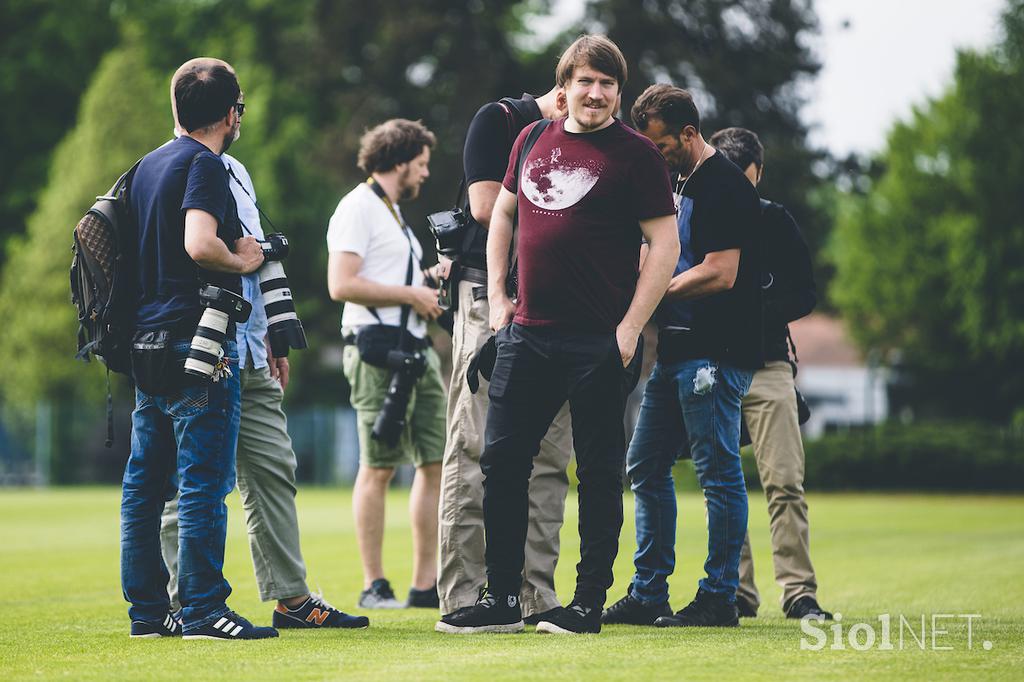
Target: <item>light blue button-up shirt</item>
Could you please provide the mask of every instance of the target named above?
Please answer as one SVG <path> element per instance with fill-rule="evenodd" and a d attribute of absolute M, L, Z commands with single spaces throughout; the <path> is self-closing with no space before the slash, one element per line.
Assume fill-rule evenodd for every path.
<path fill-rule="evenodd" d="M 240 367 L 246 367 L 250 356 L 253 368 L 263 368 L 268 366 L 265 339 L 267 332 L 267 319 L 257 273 L 242 276 L 243 297 L 252 304 L 252 311 L 247 323 L 235 325 Z M 264 238 L 258 210 L 254 202 L 255 192 L 251 179 L 244 166 L 236 158 L 224 153 L 222 157 L 226 167 L 230 169 L 238 179 L 229 177 L 229 184 L 236 203 L 239 218 L 243 225 L 243 234 L 253 236 L 260 240 Z M 240 181 L 244 187 L 245 191 L 238 185 Z"/>

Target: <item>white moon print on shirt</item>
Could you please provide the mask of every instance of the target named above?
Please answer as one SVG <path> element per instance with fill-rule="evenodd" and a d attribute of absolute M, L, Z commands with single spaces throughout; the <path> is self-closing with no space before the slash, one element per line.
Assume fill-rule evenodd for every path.
<path fill-rule="evenodd" d="M 604 165 L 592 159 L 575 159 L 566 161 L 561 159 L 561 148 L 555 147 L 548 157 L 536 159 L 528 162 L 523 169 L 521 180 L 524 196 L 538 208 L 549 210 L 560 210 L 568 208 L 576 204 L 596 185 Z"/>

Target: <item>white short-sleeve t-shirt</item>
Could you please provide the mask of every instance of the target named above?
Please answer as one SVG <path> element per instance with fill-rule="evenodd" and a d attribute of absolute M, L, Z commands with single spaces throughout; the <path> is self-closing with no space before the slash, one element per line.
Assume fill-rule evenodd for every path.
<path fill-rule="evenodd" d="M 407 227 L 401 228 L 384 201 L 365 183 L 361 183 L 340 201 L 329 222 L 327 233 L 327 244 L 330 252 L 351 252 L 363 258 L 359 276 L 386 285 L 405 286 L 411 243 L 415 252 L 412 286 L 421 286 L 424 280 L 419 265 L 423 250 L 417 239 Z M 342 316 L 342 329 L 353 330 L 364 325 L 381 323 L 398 326 L 401 321 L 401 306 L 377 307 L 380 321 L 364 306 L 347 301 Z M 426 323 L 411 310 L 407 328 L 415 337 L 424 338 L 426 334 Z M 401 218 L 400 208 L 395 204 L 395 209 Z"/>

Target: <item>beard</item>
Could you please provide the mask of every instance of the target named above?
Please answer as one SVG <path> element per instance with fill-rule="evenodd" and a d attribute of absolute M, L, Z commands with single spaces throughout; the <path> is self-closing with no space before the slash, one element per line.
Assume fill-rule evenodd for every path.
<path fill-rule="evenodd" d="M 399 201 L 406 201 L 412 200 L 418 197 L 420 189 L 420 183 L 413 183 L 409 182 L 409 177 L 412 169 L 408 169 L 400 175 L 398 179 L 399 191 Z"/>
<path fill-rule="evenodd" d="M 232 132 L 224 136 L 224 141 L 221 154 L 226 153 L 232 143 L 236 141 L 240 138 L 240 122 L 235 125 Z"/>

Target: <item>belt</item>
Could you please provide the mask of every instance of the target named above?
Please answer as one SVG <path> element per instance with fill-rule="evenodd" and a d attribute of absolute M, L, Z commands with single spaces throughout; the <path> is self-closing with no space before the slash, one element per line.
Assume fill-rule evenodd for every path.
<path fill-rule="evenodd" d="M 486 270 L 460 265 L 459 268 L 459 277 L 464 280 L 477 284 L 481 284 L 486 285 L 488 280 Z"/>

